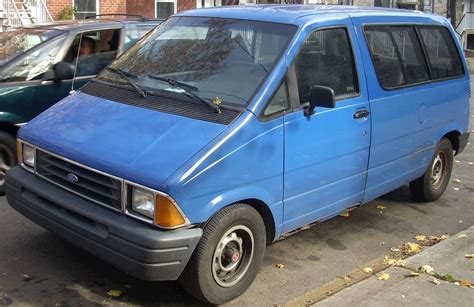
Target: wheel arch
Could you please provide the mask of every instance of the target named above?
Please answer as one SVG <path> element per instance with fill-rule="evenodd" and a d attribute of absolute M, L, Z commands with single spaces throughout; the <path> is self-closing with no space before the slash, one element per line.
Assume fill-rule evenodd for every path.
<path fill-rule="evenodd" d="M 263 201 L 259 199 L 255 198 L 247 198 L 237 201 L 233 202 L 227 205 L 222 207 L 211 215 L 206 222 L 202 223 L 201 227 L 204 228 L 209 221 L 216 215 L 224 209 L 236 204 L 244 204 L 249 206 L 255 209 L 259 214 L 263 220 L 266 232 L 266 240 L 267 244 L 272 243 L 275 239 L 277 229 L 276 228 L 275 219 L 273 214 L 269 206 Z"/>
<path fill-rule="evenodd" d="M 15 138 L 16 138 L 17 131 L 21 128 L 10 122 L 2 121 L 0 121 L 0 131 L 2 131 L 6 132 L 10 134 Z"/>
<path fill-rule="evenodd" d="M 456 153 L 457 155 L 459 148 L 459 138 L 461 135 L 460 131 L 454 130 L 444 134 L 442 138 L 447 138 L 450 142 L 452 146 Z"/>

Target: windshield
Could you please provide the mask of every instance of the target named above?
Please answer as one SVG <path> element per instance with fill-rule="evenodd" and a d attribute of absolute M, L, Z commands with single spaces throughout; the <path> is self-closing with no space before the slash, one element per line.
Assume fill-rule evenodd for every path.
<path fill-rule="evenodd" d="M 150 90 L 155 93 L 163 91 L 185 94 L 185 90 L 176 84 L 186 84 L 200 98 L 225 104 L 244 106 L 259 86 L 266 78 L 293 36 L 296 27 L 289 25 L 233 19 L 194 17 L 172 17 L 152 31 L 117 60 L 110 66 L 122 71 L 139 86 Z M 122 78 L 108 69 L 98 76 L 99 80 L 122 85 L 129 84 Z"/>
<path fill-rule="evenodd" d="M 53 38 L 58 36 L 64 32 L 56 30 L 44 29 L 26 29 L 21 29 L 10 31 L 0 33 L 0 66 L 6 63 L 10 59 L 20 54 L 25 52 L 38 45 Z"/>

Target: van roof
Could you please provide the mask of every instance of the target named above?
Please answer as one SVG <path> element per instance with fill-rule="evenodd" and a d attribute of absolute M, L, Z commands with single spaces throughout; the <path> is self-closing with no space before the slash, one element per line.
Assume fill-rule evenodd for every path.
<path fill-rule="evenodd" d="M 415 11 L 400 9 L 394 9 L 377 7 L 333 5 L 315 4 L 309 5 L 246 5 L 219 7 L 185 11 L 177 14 L 179 16 L 216 17 L 242 19 L 282 23 L 286 23 L 299 25 L 305 22 L 308 17 L 323 17 L 329 15 L 341 14 L 352 16 L 402 16 L 425 17 L 439 21 L 439 16 L 423 13 L 419 11 Z"/>

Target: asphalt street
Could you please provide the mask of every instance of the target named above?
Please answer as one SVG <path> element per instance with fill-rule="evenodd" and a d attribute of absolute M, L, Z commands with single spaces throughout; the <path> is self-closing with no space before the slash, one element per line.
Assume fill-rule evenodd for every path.
<path fill-rule="evenodd" d="M 464 153 L 455 158 L 452 180 L 443 196 L 433 203 L 416 203 L 412 201 L 407 187 L 403 187 L 351 212 L 349 217 L 338 217 L 268 246 L 262 269 L 250 289 L 228 305 L 259 305 L 282 304 L 315 289 L 389 253 L 391 248 L 407 241 L 412 241 L 416 234 L 433 235 L 454 234 L 474 224 L 474 141 L 473 136 Z M 128 276 L 117 269 L 64 241 L 26 219 L 8 206 L 5 197 L 0 197 L 0 305 L 24 305 L 71 306 L 101 304 L 120 305 L 147 305 L 154 304 L 167 305 L 200 304 L 189 296 L 174 282 L 144 282 Z M 115 298 L 106 294 L 110 290 L 122 290 L 121 296 Z M 471 130 L 474 129 L 474 116 L 471 115 Z M 277 264 L 284 264 L 283 268 L 278 268 Z M 474 109 L 471 104 L 471 114 L 474 114 Z"/>

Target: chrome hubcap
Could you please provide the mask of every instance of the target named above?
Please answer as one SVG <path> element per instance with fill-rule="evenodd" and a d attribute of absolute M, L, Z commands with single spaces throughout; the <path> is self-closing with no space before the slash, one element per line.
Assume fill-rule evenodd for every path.
<path fill-rule="evenodd" d="M 434 189 L 438 189 L 441 184 L 442 183 L 445 169 L 445 163 L 446 159 L 443 153 L 438 153 L 433 162 L 431 172 L 431 184 Z"/>
<path fill-rule="evenodd" d="M 10 169 L 13 164 L 15 159 L 12 155 L 11 151 L 4 145 L 0 144 L 0 186 L 3 186 L 5 182 L 5 176 L 6 172 Z"/>
<path fill-rule="evenodd" d="M 231 287 L 240 281 L 247 271 L 251 262 L 253 256 L 254 242 L 253 234 L 249 228 L 243 225 L 239 225 L 231 228 L 223 235 L 216 247 L 213 257 L 213 266 L 212 271 L 214 279 L 221 287 Z"/>

